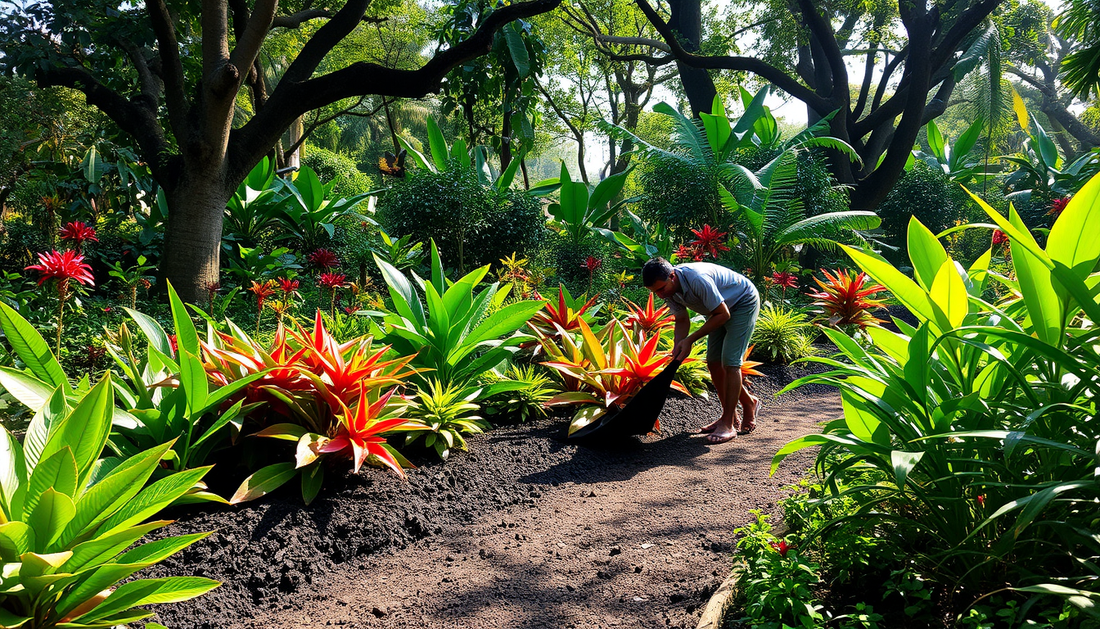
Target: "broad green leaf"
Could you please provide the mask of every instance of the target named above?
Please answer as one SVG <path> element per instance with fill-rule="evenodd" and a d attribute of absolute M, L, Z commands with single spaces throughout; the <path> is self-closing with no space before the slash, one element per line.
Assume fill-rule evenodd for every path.
<path fill-rule="evenodd" d="M 210 467 L 201 467 L 180 472 L 158 480 L 144 489 L 99 527 L 98 534 L 105 535 L 141 522 L 159 512 L 188 491 L 209 471 Z"/>
<path fill-rule="evenodd" d="M 32 411 L 37 412 L 46 402 L 52 394 L 55 388 L 30 374 L 14 368 L 0 366 L 0 385 L 17 400 Z"/>
<path fill-rule="evenodd" d="M 967 288 L 971 296 L 980 298 L 984 292 L 989 276 L 989 268 L 992 258 L 992 247 L 976 259 L 967 272 L 972 284 Z"/>
<path fill-rule="evenodd" d="M 412 156 L 417 165 L 431 172 L 438 172 L 433 163 L 430 162 L 421 152 L 417 150 L 406 140 L 398 134 L 397 139 L 400 145 L 407 153 L 407 154 Z"/>
<path fill-rule="evenodd" d="M 924 452 L 912 452 L 895 450 L 891 452 L 891 465 L 894 470 L 897 486 L 903 490 L 906 486 L 907 480 L 909 475 L 924 455 Z"/>
<path fill-rule="evenodd" d="M 930 296 L 934 303 L 945 313 L 952 328 L 961 326 L 968 312 L 969 306 L 968 292 L 952 260 L 948 259 L 943 262 L 931 286 Z"/>
<path fill-rule="evenodd" d="M 318 494 L 323 484 L 324 476 L 324 466 L 319 464 L 308 467 L 301 472 L 301 486 L 303 501 L 307 506 L 311 504 Z"/>
<path fill-rule="evenodd" d="M 437 170 L 442 171 L 447 169 L 449 165 L 449 153 L 446 141 L 441 131 L 433 117 L 429 116 L 427 120 L 427 126 L 429 142 L 429 147 L 433 162 Z"/>
<path fill-rule="evenodd" d="M 941 163 L 947 163 L 947 158 L 944 149 L 944 139 L 934 121 L 929 121 L 926 127 L 928 143 L 931 151 Z"/>
<path fill-rule="evenodd" d="M 170 341 L 167 334 L 158 322 L 154 319 L 138 311 L 125 307 L 126 311 L 142 331 L 150 345 L 154 346 L 162 353 L 167 356 L 172 355 L 172 351 Z"/>
<path fill-rule="evenodd" d="M 73 410 L 51 429 L 49 438 L 40 456 L 45 458 L 65 448 L 70 448 L 76 461 L 78 473 L 78 486 L 84 485 L 104 447 L 110 432 L 114 406 L 114 398 L 110 372 L 108 371 L 97 385 L 83 397 Z"/>
<path fill-rule="evenodd" d="M 869 410 L 860 398 L 843 389 L 841 395 L 845 421 L 852 434 L 862 441 L 870 443 L 877 443 L 881 445 L 889 445 L 890 441 L 889 430 L 881 422 L 874 413 Z"/>
<path fill-rule="evenodd" d="M 460 138 L 456 139 L 450 150 L 449 159 L 460 167 L 467 170 L 471 168 L 472 164 L 465 141 Z"/>
<path fill-rule="evenodd" d="M 16 518 L 11 509 L 16 493 L 27 484 L 27 469 L 23 449 L 18 440 L 4 427 L 0 425 L 0 507 L 6 519 L 10 520 Z"/>
<path fill-rule="evenodd" d="M 159 520 L 120 530 L 109 535 L 95 537 L 88 541 L 75 545 L 72 550 L 72 555 L 60 569 L 64 571 L 73 572 L 81 571 L 85 567 L 104 563 L 109 561 L 131 546 L 146 534 L 164 527 L 173 522 L 168 520 Z M 59 543 L 64 544 L 64 536 L 59 539 Z"/>
<path fill-rule="evenodd" d="M 1097 236 L 1100 232 L 1100 175 L 1092 177 L 1072 198 L 1052 227 L 1048 237 L 1046 251 L 1051 259 L 1060 262 L 1071 269 L 1083 282 L 1095 269 L 1100 253 L 1100 240 Z"/>
<path fill-rule="evenodd" d="M 517 23 L 513 21 L 507 24 L 503 30 L 510 57 L 518 74 L 521 79 L 527 77 L 531 70 L 530 57 L 520 28 Z"/>
<path fill-rule="evenodd" d="M 934 320 L 936 316 L 935 308 L 926 292 L 919 286 L 883 259 L 866 254 L 861 250 L 841 244 L 840 246 L 853 260 L 864 271 L 893 294 L 908 309 L 916 316 L 923 320 Z"/>
<path fill-rule="evenodd" d="M 594 406 L 586 406 L 578 410 L 570 424 L 567 433 L 571 435 L 597 420 L 607 412 L 606 407 Z"/>
<path fill-rule="evenodd" d="M 64 391 L 59 387 L 54 392 L 45 405 L 41 407 L 31 420 L 26 433 L 23 444 L 27 468 L 31 469 L 36 466 L 55 426 L 68 416 L 69 411 Z"/>
<path fill-rule="evenodd" d="M 13 613 L 5 609 L 0 608 L 0 626 L 11 629 L 18 629 L 23 626 L 29 621 L 33 620 L 33 617 L 24 616 Z"/>
<path fill-rule="evenodd" d="M 1060 346 L 1063 321 L 1063 304 L 1052 284 L 1051 273 L 1042 260 L 1033 255 L 1028 246 L 1012 239 L 1010 243 L 1013 265 L 1024 302 L 1027 308 L 1034 331 L 1040 339 L 1051 345 Z M 1033 239 L 1015 210 L 1010 206 L 1010 222 L 1029 239 L 1034 243 Z"/>
<path fill-rule="evenodd" d="M 197 333 L 193 322 L 188 311 L 172 285 L 168 281 L 168 291 L 173 321 L 176 332 L 178 352 L 187 351 L 199 356 L 201 349 Z M 171 355 L 167 351 L 165 355 Z"/>
<path fill-rule="evenodd" d="M 1028 121 L 1029 115 L 1025 104 L 1018 92 L 1014 89 L 1012 89 L 1013 105 L 1013 109 L 1016 115 L 1018 124 L 1023 131 L 1027 132 L 1028 128 Z"/>
<path fill-rule="evenodd" d="M 908 225 L 907 240 L 909 255 L 913 265 L 915 277 L 919 285 L 927 291 L 931 290 L 934 281 L 944 264 L 949 258 L 947 252 L 933 233 L 929 230 L 915 217 L 911 217 Z"/>
<path fill-rule="evenodd" d="M 414 323 L 422 327 L 426 325 L 425 315 L 419 299 L 415 291 L 404 275 L 396 268 L 375 255 L 374 260 L 382 272 L 389 289 L 395 308 L 399 314 Z"/>
<path fill-rule="evenodd" d="M 633 169 L 631 166 L 624 171 L 610 176 L 606 178 L 596 185 L 588 202 L 587 206 L 594 210 L 599 210 L 609 205 L 614 198 L 621 193 L 628 177 Z M 593 224 L 599 225 L 599 222 L 593 220 Z"/>
<path fill-rule="evenodd" d="M 64 529 L 74 516 L 75 508 L 73 501 L 70 497 L 49 487 L 42 495 L 26 520 L 29 527 L 35 531 L 36 543 L 39 550 L 44 551 L 61 535 Z"/>
<path fill-rule="evenodd" d="M 72 390 L 65 374 L 59 363 L 40 334 L 17 312 L 5 303 L 0 303 L 0 326 L 8 343 L 19 358 L 35 377 L 54 388 L 62 386 L 67 394 Z"/>
<path fill-rule="evenodd" d="M 198 421 L 198 412 L 206 406 L 209 389 L 206 372 L 202 363 L 197 356 L 181 348 L 179 353 L 181 370 L 180 375 L 180 384 L 184 391 L 188 415 L 191 421 Z"/>
<path fill-rule="evenodd" d="M 237 504 L 261 497 L 280 487 L 294 477 L 298 472 L 294 463 L 277 463 L 265 467 L 248 477 L 241 485 L 230 499 L 230 504 Z"/>
<path fill-rule="evenodd" d="M 76 502 L 76 513 L 60 540 L 65 543 L 74 539 L 89 529 L 94 527 L 112 515 L 139 492 L 157 468 L 162 457 L 174 444 L 170 441 L 128 458 L 117 466 L 99 482 L 88 488 Z"/>
<path fill-rule="evenodd" d="M 476 348 L 477 344 L 484 341 L 496 339 L 504 335 L 510 334 L 525 325 L 528 320 L 543 307 L 543 302 L 531 300 L 514 303 L 502 308 L 481 323 L 468 334 L 463 343 L 463 347 L 457 348 L 452 354 L 455 360 L 463 358 Z"/>
<path fill-rule="evenodd" d="M 298 424 L 288 423 L 279 423 L 268 427 L 252 435 L 256 437 L 266 437 L 295 442 L 299 442 L 300 438 L 309 432 L 306 428 Z"/>
<path fill-rule="evenodd" d="M 36 545 L 35 533 L 27 524 L 21 521 L 12 521 L 0 525 L 0 555 L 4 560 L 13 562 L 18 560 L 18 556 L 28 552 L 32 552 Z"/>
<path fill-rule="evenodd" d="M 211 531 L 193 534 L 169 537 L 144 544 L 129 550 L 118 558 L 118 563 L 131 563 L 153 564 L 161 562 L 177 552 L 210 535 Z"/>
<path fill-rule="evenodd" d="M 35 510 L 41 497 L 50 489 L 72 498 L 75 494 L 77 489 L 77 467 L 71 450 L 66 447 L 43 460 L 40 464 L 36 466 L 29 478 L 27 494 L 23 507 L 24 516 Z"/>
<path fill-rule="evenodd" d="M 131 581 L 120 586 L 99 606 L 76 620 L 86 623 L 102 618 L 123 610 L 143 605 L 174 603 L 188 600 L 201 595 L 219 586 L 219 582 L 211 579 L 196 577 L 169 577 L 165 578 Z"/>

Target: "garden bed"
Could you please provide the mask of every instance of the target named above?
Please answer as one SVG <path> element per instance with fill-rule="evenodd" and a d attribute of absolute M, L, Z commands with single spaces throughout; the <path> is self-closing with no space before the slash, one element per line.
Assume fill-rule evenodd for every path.
<path fill-rule="evenodd" d="M 798 374 L 798 369 L 772 367 L 754 388 L 764 401 L 759 431 L 726 446 L 709 446 L 689 432 L 717 410 L 717 399 L 670 399 L 662 418 L 663 436 L 629 440 L 618 450 L 596 451 L 563 442 L 564 418 L 498 428 L 470 439 L 470 450 L 442 463 L 422 459 L 406 481 L 373 469 L 329 483 L 311 507 L 304 507 L 294 486 L 250 506 L 184 511 L 168 533 L 216 532 L 158 567 L 155 574 L 195 574 L 222 580 L 224 585 L 198 601 L 157 608 L 161 621 L 176 629 L 251 626 L 273 627 L 346 622 L 351 626 L 414 626 L 422 617 L 477 617 L 469 626 L 520 626 L 519 618 L 542 608 L 576 608 L 581 617 L 548 622 L 553 626 L 623 618 L 635 626 L 692 626 L 711 592 L 729 572 L 732 528 L 750 519 L 749 509 L 773 510 L 781 487 L 799 478 L 811 459 L 808 455 L 787 463 L 773 479 L 766 475 L 772 454 L 787 440 L 817 429 L 816 422 L 839 414 L 839 401 L 828 391 L 795 391 L 778 402 L 769 397 Z M 543 545 L 531 553 L 557 558 L 563 565 L 538 567 L 525 559 L 512 568 L 507 591 L 432 596 L 477 578 L 514 549 Z"/>

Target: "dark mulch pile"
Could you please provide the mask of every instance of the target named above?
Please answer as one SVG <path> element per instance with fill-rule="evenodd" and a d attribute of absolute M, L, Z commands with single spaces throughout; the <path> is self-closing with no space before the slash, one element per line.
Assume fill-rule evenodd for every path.
<path fill-rule="evenodd" d="M 254 615 L 258 608 L 273 610 L 290 607 L 291 601 L 334 569 L 358 566 L 371 554 L 404 547 L 420 539 L 516 505 L 536 505 L 545 486 L 569 482 L 592 482 L 640 460 L 639 449 L 661 448 L 661 442 L 643 444 L 634 438 L 617 450 L 594 451 L 564 442 L 565 419 L 559 416 L 520 425 L 505 425 L 469 439 L 469 453 L 459 452 L 445 463 L 420 455 L 411 457 L 418 467 L 408 471 L 408 481 L 369 467 L 356 476 L 348 473 L 346 460 L 330 471 L 320 496 L 308 507 L 303 506 L 296 481 L 260 501 L 236 507 L 203 506 L 168 514 L 179 520 L 165 531 L 172 535 L 214 530 L 212 535 L 142 575 L 147 577 L 197 574 L 223 581 L 223 586 L 196 601 L 156 607 L 160 621 L 176 629 L 223 627 Z M 670 399 L 661 418 L 664 435 L 676 435 L 700 424 L 700 412 L 695 400 Z M 808 367 L 763 366 L 768 378 L 758 378 L 752 390 L 764 399 L 807 372 Z M 820 395 L 827 388 L 814 386 L 788 393 L 783 398 Z"/>

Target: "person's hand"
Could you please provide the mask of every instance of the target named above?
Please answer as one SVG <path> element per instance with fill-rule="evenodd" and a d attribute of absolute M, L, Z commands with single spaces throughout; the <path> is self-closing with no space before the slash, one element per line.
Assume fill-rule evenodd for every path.
<path fill-rule="evenodd" d="M 693 341 L 685 338 L 675 344 L 672 351 L 672 356 L 673 360 L 681 361 L 685 359 L 690 355 L 693 344 Z"/>

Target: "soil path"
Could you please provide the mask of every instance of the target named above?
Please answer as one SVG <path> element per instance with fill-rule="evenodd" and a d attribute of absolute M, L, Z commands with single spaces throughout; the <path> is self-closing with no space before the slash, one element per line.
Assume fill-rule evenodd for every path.
<path fill-rule="evenodd" d="M 290 514 L 280 504 L 236 513 L 232 525 L 208 514 L 186 522 L 179 531 L 220 529 L 194 553 L 165 568 L 165 574 L 191 572 L 224 579 L 227 584 L 204 599 L 170 607 L 159 614 L 172 628 L 281 629 L 322 626 L 358 628 L 425 628 L 694 627 L 706 600 L 732 567 L 733 529 L 752 520 L 751 509 L 774 512 L 783 487 L 797 481 L 813 461 L 809 452 L 790 457 L 773 477 L 767 476 L 772 455 L 790 439 L 819 430 L 818 422 L 840 416 L 839 396 L 827 391 L 800 390 L 776 400 L 769 395 L 790 376 L 757 384 L 763 403 L 757 432 L 714 447 L 691 431 L 717 414 L 717 399 L 673 399 L 662 414 L 663 436 L 642 438 L 612 452 L 580 448 L 560 442 L 562 418 L 498 429 L 471 441 L 470 452 L 442 465 L 427 465 L 414 470 L 402 492 L 382 494 L 359 525 L 400 529 L 379 541 L 362 541 L 371 534 L 345 524 L 380 487 L 339 488 L 332 500 L 343 517 Z M 422 511 L 406 508 L 388 524 L 375 513 L 386 501 L 428 504 Z"/>

